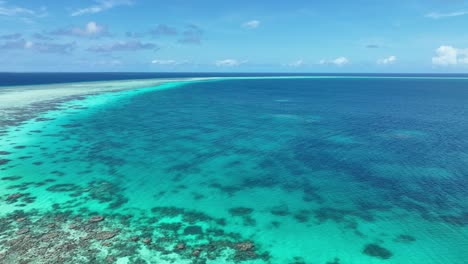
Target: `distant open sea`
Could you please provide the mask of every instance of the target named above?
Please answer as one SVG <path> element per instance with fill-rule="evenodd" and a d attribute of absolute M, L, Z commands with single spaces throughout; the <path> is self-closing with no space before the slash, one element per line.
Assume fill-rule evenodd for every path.
<path fill-rule="evenodd" d="M 100 73 L 0 73 L 0 90 L 11 86 L 61 83 L 155 78 L 220 77 L 215 79 L 165 83 L 159 86 L 79 97 L 45 107 L 32 118 L 17 124 L 0 126 L 0 263 L 216 263 L 357 264 L 363 263 L 468 264 L 468 75 L 334 74 Z M 279 75 L 290 78 L 274 78 Z"/>
<path fill-rule="evenodd" d="M 194 73 L 186 72 L 174 73 L 124 72 L 112 72 L 104 73 L 100 72 L 92 73 L 21 73 L 14 73 L 0 72 L 0 86 L 26 85 L 45 84 L 80 82 L 103 81 L 116 80 L 139 79 L 168 78 L 182 78 L 205 77 L 249 77 L 302 76 L 362 76 L 385 77 L 468 77 L 468 74 L 382 74 L 371 73 L 367 74 L 349 73 L 345 74 L 331 73 L 319 73 L 315 74 L 307 73 L 208 73 Z"/>

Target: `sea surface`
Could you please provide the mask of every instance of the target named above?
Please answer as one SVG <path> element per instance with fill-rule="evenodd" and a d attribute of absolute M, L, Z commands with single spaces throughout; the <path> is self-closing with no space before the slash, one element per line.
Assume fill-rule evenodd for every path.
<path fill-rule="evenodd" d="M 468 264 L 468 78 L 461 76 L 364 76 L 350 75 L 277 78 L 227 78 L 169 83 L 154 87 L 94 95 L 63 102 L 37 114 L 35 118 L 13 125 L 0 125 L 0 263 L 265 263 L 350 264 L 365 263 Z M 22 84 L 24 76 L 18 81 L 7 84 Z"/>

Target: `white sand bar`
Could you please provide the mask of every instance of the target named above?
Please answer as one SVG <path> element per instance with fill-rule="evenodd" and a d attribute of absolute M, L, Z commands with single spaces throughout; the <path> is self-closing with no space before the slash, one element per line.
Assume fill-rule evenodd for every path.
<path fill-rule="evenodd" d="M 21 86 L 0 87 L 0 110 L 15 108 L 23 108 L 36 103 L 47 101 L 52 101 L 73 96 L 82 96 L 106 92 L 110 92 L 133 89 L 139 88 L 152 87 L 165 83 L 172 82 L 187 81 L 206 80 L 211 78 L 178 78 L 176 79 L 150 79 L 128 80 L 120 80 L 76 83 L 54 84 L 41 85 Z"/>
<path fill-rule="evenodd" d="M 32 118 L 39 113 L 54 107 L 58 103 L 82 96 L 93 95 L 108 92 L 115 92 L 134 89 L 141 89 L 153 87 L 163 84 L 173 82 L 185 82 L 209 80 L 213 78 L 178 78 L 174 79 L 144 79 L 122 80 L 117 80 L 93 82 L 82 82 L 55 84 L 20 86 L 10 86 L 0 87 L 0 128 L 7 126 L 14 125 L 18 123 Z"/>

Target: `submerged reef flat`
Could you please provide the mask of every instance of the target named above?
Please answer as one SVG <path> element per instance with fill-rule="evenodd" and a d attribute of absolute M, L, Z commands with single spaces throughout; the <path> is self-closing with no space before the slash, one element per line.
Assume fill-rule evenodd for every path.
<path fill-rule="evenodd" d="M 176 79 L 154 79 L 132 80 L 106 81 L 94 82 L 72 83 L 25 86 L 0 87 L 0 130 L 7 125 L 14 125 L 22 121 L 28 120 L 35 116 L 40 112 L 51 110 L 58 106 L 60 103 L 72 100 L 78 100 L 86 96 L 109 92 L 115 92 L 156 86 L 161 84 L 182 81 L 186 81 L 207 80 L 212 78 L 180 78 Z M 43 119 L 39 121 L 48 121 Z"/>
<path fill-rule="evenodd" d="M 212 219 L 202 213 L 187 211 L 180 208 L 166 208 L 153 208 L 154 215 L 136 211 L 126 214 L 120 214 L 100 215 L 82 208 L 76 213 L 71 211 L 55 212 L 41 212 L 34 210 L 29 212 L 17 211 L 0 218 L 0 263 L 150 263 L 162 261 L 166 263 L 206 263 L 211 260 L 213 263 L 255 261 L 259 263 L 268 263 L 270 257 L 268 252 L 262 250 L 260 246 L 249 240 L 242 239 L 242 234 L 226 232 L 216 219 Z M 170 217 L 164 213 L 170 211 L 174 212 Z"/>
<path fill-rule="evenodd" d="M 44 101 L 44 108 L 34 108 L 35 102 L 16 109 L 27 111 L 4 122 L 0 138 L 0 263 L 140 263 L 353 264 L 366 263 L 457 264 L 466 262 L 466 242 L 468 238 L 468 161 L 466 80 L 439 79 L 317 78 L 304 79 L 280 78 L 251 78 L 167 82 L 141 89 L 127 89 L 58 98 L 52 103 Z"/>

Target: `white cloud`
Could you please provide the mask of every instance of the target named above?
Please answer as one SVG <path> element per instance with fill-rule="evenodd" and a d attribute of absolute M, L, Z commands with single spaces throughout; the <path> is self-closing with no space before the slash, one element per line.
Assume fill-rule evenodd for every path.
<path fill-rule="evenodd" d="M 338 58 L 331 60 L 326 60 L 322 59 L 319 63 L 323 65 L 330 65 L 330 64 L 339 66 L 343 66 L 351 62 L 350 61 L 350 60 L 345 57 L 338 57 Z"/>
<path fill-rule="evenodd" d="M 379 59 L 377 62 L 377 64 L 382 64 L 384 65 L 391 64 L 395 63 L 397 59 L 396 56 L 390 56 L 387 58 Z"/>
<path fill-rule="evenodd" d="M 111 58 L 113 59 L 94 60 L 88 60 L 86 59 L 82 60 L 78 60 L 73 63 L 78 64 L 85 66 L 96 67 L 108 66 L 106 67 L 116 67 L 123 66 L 124 64 L 124 62 L 119 59 L 115 58 Z"/>
<path fill-rule="evenodd" d="M 71 13 L 71 16 L 79 16 L 87 14 L 93 14 L 97 13 L 114 8 L 114 7 L 119 6 L 125 5 L 128 6 L 133 4 L 133 1 L 127 0 L 97 0 L 95 5 L 80 9 L 77 10 Z"/>
<path fill-rule="evenodd" d="M 89 47 L 87 50 L 91 52 L 99 52 L 103 53 L 116 52 L 122 52 L 146 50 L 152 50 L 154 51 L 158 49 L 157 45 L 153 43 L 146 43 L 139 41 L 134 40 L 136 41 L 120 41 L 109 44 L 102 44 Z"/>
<path fill-rule="evenodd" d="M 298 60 L 290 63 L 289 62 L 288 66 L 293 67 L 300 67 L 305 65 L 305 62 L 301 59 Z"/>
<path fill-rule="evenodd" d="M 219 60 L 215 62 L 215 65 L 221 67 L 226 66 L 224 67 L 229 67 L 238 66 L 247 62 L 248 61 L 240 61 L 233 59 L 226 59 L 224 60 Z"/>
<path fill-rule="evenodd" d="M 35 17 L 43 17 L 47 15 L 47 11 L 45 7 L 41 7 L 41 8 L 37 10 L 29 9 L 24 7 L 8 5 L 6 1 L 0 1 L 0 16 L 17 17 L 27 19 Z"/>
<path fill-rule="evenodd" d="M 86 37 L 97 37 L 109 35 L 108 31 L 107 31 L 106 27 L 100 25 L 93 21 L 91 21 L 86 24 L 84 28 L 76 27 L 60 29 L 51 32 L 51 34 L 56 35 L 62 35 Z"/>
<path fill-rule="evenodd" d="M 33 48 L 34 44 L 34 43 L 30 41 L 26 41 L 24 45 L 24 46 L 25 49 L 29 49 Z"/>
<path fill-rule="evenodd" d="M 443 13 L 433 12 L 426 15 L 426 17 L 434 19 L 439 19 L 443 18 L 454 17 L 468 15 L 468 11 L 458 11 L 454 12 L 448 13 Z"/>
<path fill-rule="evenodd" d="M 254 29 L 259 27 L 261 22 L 257 20 L 250 20 L 252 21 L 248 21 L 242 24 L 243 27 L 251 29 Z"/>
<path fill-rule="evenodd" d="M 117 59 L 112 59 L 110 60 L 100 60 L 94 63 L 98 64 L 96 65 L 112 66 L 116 66 L 123 65 L 123 62 L 121 60 Z"/>
<path fill-rule="evenodd" d="M 105 30 L 103 26 L 98 25 L 96 22 L 92 21 L 88 23 L 87 22 L 85 29 L 83 30 L 78 31 L 81 32 L 86 35 L 94 35 L 102 33 Z"/>
<path fill-rule="evenodd" d="M 464 64 L 468 64 L 468 49 L 461 49 L 455 48 L 452 46 L 440 46 L 436 51 L 436 56 L 432 58 L 432 63 L 435 65 L 444 66 L 455 65 Z"/>
<path fill-rule="evenodd" d="M 152 64 L 163 66 L 175 66 L 180 65 L 187 64 L 190 62 L 186 61 L 179 61 L 170 59 L 166 60 L 165 60 L 156 59 L 151 61 Z"/>
<path fill-rule="evenodd" d="M 8 41 L 0 43 L 0 50 L 27 50 L 42 53 L 68 54 L 75 50 L 76 46 L 76 42 L 64 43 L 38 42 L 34 42 L 23 39 L 16 40 Z"/>

